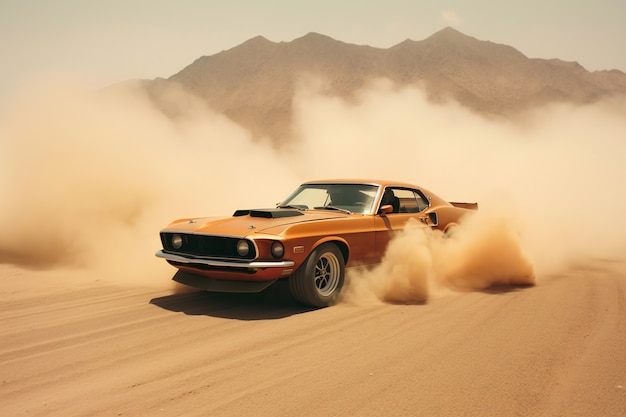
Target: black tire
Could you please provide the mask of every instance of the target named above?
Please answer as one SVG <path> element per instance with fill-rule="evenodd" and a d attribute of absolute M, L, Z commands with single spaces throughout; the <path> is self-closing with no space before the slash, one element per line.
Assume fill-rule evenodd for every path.
<path fill-rule="evenodd" d="M 305 261 L 288 279 L 290 291 L 293 297 L 300 302 L 304 304 L 316 307 L 326 307 L 337 302 L 340 293 L 344 282 L 345 272 L 345 260 L 339 248 L 335 244 L 327 243 L 319 246 L 309 255 Z"/>

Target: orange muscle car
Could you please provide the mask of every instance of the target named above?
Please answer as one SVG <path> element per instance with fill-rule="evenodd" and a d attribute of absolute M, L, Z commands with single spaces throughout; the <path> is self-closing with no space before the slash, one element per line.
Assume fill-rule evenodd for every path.
<path fill-rule="evenodd" d="M 421 187 L 405 183 L 370 180 L 324 180 L 304 183 L 275 208 L 236 210 L 232 217 L 220 218 L 190 218 L 174 221 L 160 232 L 163 249 L 155 254 L 179 269 L 173 279 L 178 282 L 208 291 L 229 292 L 260 292 L 280 279 L 286 279 L 291 293 L 295 299 L 307 305 L 324 307 L 335 303 L 343 286 L 346 267 L 379 263 L 394 232 L 402 229 L 408 220 L 413 218 L 430 227 L 446 231 L 457 223 L 464 214 L 477 209 L 477 203 L 450 203 Z"/>

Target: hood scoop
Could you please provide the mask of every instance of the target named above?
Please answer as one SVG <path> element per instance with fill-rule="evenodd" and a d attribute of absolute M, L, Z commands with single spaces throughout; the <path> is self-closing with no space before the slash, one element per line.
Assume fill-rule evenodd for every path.
<path fill-rule="evenodd" d="M 236 210 L 232 217 L 237 217 L 249 215 L 252 217 L 269 218 L 279 218 L 299 216 L 305 214 L 300 211 L 293 209 L 288 209 L 277 208 L 273 209 L 258 209 Z"/>

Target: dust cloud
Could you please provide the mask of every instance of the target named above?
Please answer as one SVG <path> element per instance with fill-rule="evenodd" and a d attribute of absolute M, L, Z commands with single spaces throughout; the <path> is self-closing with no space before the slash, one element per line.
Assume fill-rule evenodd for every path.
<path fill-rule="evenodd" d="M 271 206 L 282 198 L 293 188 L 294 180 L 267 143 L 252 140 L 246 131 L 182 92 L 174 89 L 163 93 L 170 106 L 179 106 L 177 119 L 173 121 L 156 108 L 138 88 L 130 86 L 97 93 L 84 91 L 67 85 L 60 87 L 43 87 L 35 94 L 25 94 L 1 122 L 0 163 L 0 261 L 37 269 L 64 268 L 88 276 L 111 281 L 147 284 L 172 275 L 172 268 L 153 255 L 160 246 L 158 231 L 175 218 L 208 215 L 230 215 L 236 209 L 260 205 Z"/>
<path fill-rule="evenodd" d="M 506 211 L 487 209 L 469 215 L 449 234 L 423 227 L 418 221 L 410 222 L 391 242 L 381 264 L 371 269 L 350 271 L 347 276 L 347 285 L 342 297 L 345 302 L 360 305 L 378 304 L 382 302 L 399 303 L 423 303 L 432 298 L 456 292 L 482 290 L 496 286 L 515 285 L 536 285 L 536 277 L 533 262 L 523 249 L 519 231 L 513 226 L 515 222 Z"/>
<path fill-rule="evenodd" d="M 494 284 L 538 282 L 581 258 L 622 256 L 626 247 L 626 227 L 621 215 L 626 207 L 622 184 L 626 171 L 622 160 L 626 152 L 626 103 L 615 100 L 588 106 L 561 105 L 537 109 L 515 122 L 483 118 L 454 103 L 431 104 L 419 88 L 398 88 L 385 81 L 375 81 L 349 102 L 320 93 L 318 88 L 304 83 L 294 99 L 294 137 L 289 146 L 276 149 L 270 139 L 252 139 L 249 132 L 190 96 L 173 89 L 164 93 L 164 99 L 176 109 L 177 119 L 166 118 L 138 88 L 127 86 L 93 94 L 70 86 L 42 87 L 15 100 L 0 117 L 0 262 L 42 269 L 72 269 L 113 281 L 139 284 L 168 282 L 174 270 L 152 255 L 159 248 L 158 231 L 173 219 L 201 215 L 230 215 L 236 208 L 271 207 L 304 180 L 337 177 L 389 178 L 419 184 L 449 200 L 479 202 L 480 210 L 449 237 L 411 225 L 392 242 L 383 264 L 359 277 L 360 286 L 352 276 L 347 298 L 353 301 L 418 302 L 448 291 L 483 289 Z"/>

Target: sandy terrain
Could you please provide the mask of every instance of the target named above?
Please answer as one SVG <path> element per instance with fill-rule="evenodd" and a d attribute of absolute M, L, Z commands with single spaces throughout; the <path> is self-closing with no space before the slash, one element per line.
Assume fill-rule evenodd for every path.
<path fill-rule="evenodd" d="M 184 416 L 404 415 L 549 416 L 623 416 L 626 410 L 626 262 L 596 261 L 542 279 L 536 287 L 512 288 L 445 296 L 420 305 L 383 305 L 367 307 L 342 304 L 322 310 L 307 310 L 276 294 L 262 295 L 220 295 L 197 292 L 175 293 L 168 282 L 157 288 L 112 285 L 103 281 L 53 279 L 44 273 L 0 265 L 2 343 L 0 349 L 2 415 L 11 416 L 139 416 L 143 415 Z"/>

